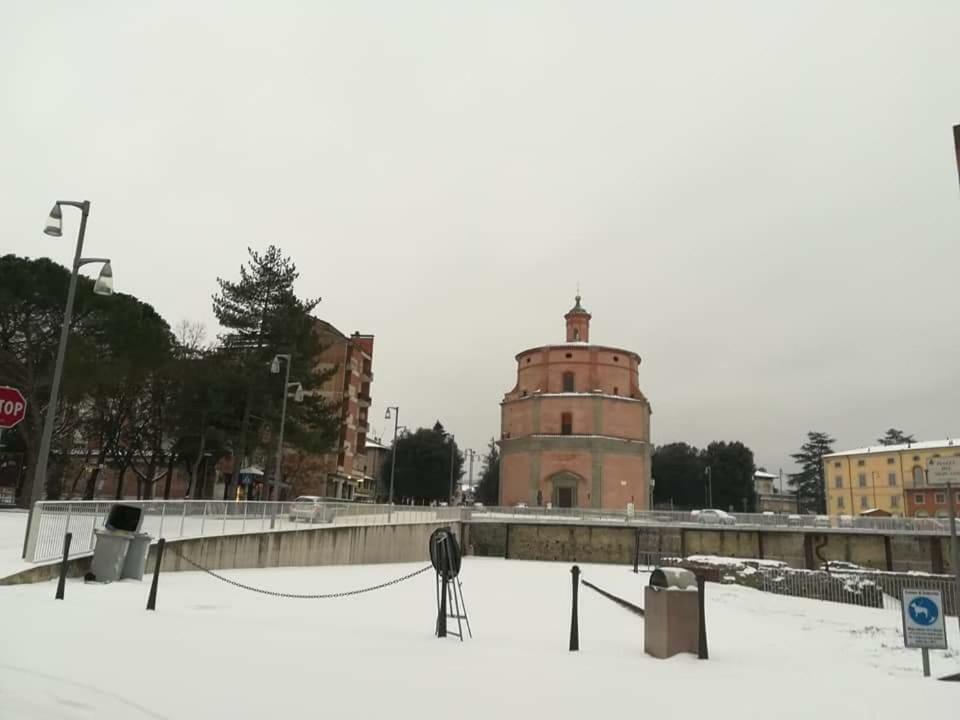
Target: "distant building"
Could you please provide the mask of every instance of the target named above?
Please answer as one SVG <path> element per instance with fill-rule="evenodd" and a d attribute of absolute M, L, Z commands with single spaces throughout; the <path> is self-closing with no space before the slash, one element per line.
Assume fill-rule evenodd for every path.
<path fill-rule="evenodd" d="M 331 453 L 319 456 L 310 471 L 298 486 L 301 493 L 312 490 L 317 494 L 331 498 L 354 500 L 367 478 L 364 458 L 368 431 L 368 411 L 371 403 L 372 363 L 374 336 L 357 333 L 347 336 L 329 323 L 318 319 L 315 323 L 315 330 L 324 349 L 318 357 L 315 368 L 319 372 L 335 369 L 334 373 L 315 393 L 340 405 L 340 429 L 335 448 Z"/>
<path fill-rule="evenodd" d="M 927 486 L 926 469 L 929 460 L 936 457 L 960 454 L 960 440 L 946 439 L 885 446 L 881 445 L 861 448 L 825 455 L 823 460 L 827 489 L 827 510 L 830 515 L 858 515 L 873 509 L 884 510 L 895 516 L 947 516 L 948 505 L 936 503 L 938 490 Z"/>
<path fill-rule="evenodd" d="M 755 492 L 759 495 L 765 495 L 773 494 L 774 490 L 774 481 L 778 479 L 778 476 L 758 469 L 754 474 L 754 478 Z"/>
<path fill-rule="evenodd" d="M 385 501 L 388 491 L 382 487 L 383 470 L 390 448 L 384 445 L 377 438 L 367 437 L 364 455 L 362 462 L 362 468 L 364 475 L 364 481 L 360 497 L 373 502 Z"/>
<path fill-rule="evenodd" d="M 500 504 L 552 505 L 559 507 L 625 508 L 631 502 L 639 509 L 647 507 L 651 463 L 650 426 L 651 407 L 638 386 L 639 355 L 629 350 L 590 343 L 589 329 L 591 316 L 581 305 L 579 294 L 573 308 L 565 315 L 567 343 L 534 347 L 517 354 L 517 383 L 502 401 L 500 488 Z"/>
<path fill-rule="evenodd" d="M 754 483 L 757 500 L 757 512 L 794 513 L 797 509 L 796 495 L 792 493 L 782 493 L 775 483 L 779 476 L 761 470 L 754 472 Z"/>

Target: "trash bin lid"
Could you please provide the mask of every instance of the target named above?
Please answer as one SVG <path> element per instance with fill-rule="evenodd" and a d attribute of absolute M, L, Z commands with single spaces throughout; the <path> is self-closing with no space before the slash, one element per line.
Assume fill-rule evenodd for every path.
<path fill-rule="evenodd" d="M 691 587 L 696 587 L 696 577 L 693 572 L 684 568 L 666 567 L 662 567 L 654 570 L 651 574 L 649 582 L 649 587 L 685 589 Z"/>

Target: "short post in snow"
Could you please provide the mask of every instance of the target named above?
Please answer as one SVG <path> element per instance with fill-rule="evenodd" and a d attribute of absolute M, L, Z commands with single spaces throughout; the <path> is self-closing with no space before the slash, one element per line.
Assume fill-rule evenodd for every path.
<path fill-rule="evenodd" d="M 707 637 L 705 625 L 705 577 L 701 573 L 696 576 L 698 592 L 698 613 L 699 617 L 698 626 L 698 659 L 708 659 L 708 654 Z"/>
<path fill-rule="evenodd" d="M 640 540 L 640 530 L 641 529 L 637 528 L 635 534 L 634 560 L 633 565 L 633 572 L 637 575 L 639 568 Z"/>
<path fill-rule="evenodd" d="M 162 538 L 158 540 L 156 551 L 156 559 L 154 571 L 146 609 L 149 610 L 155 610 L 158 585 L 160 571 L 166 540 Z"/>
<path fill-rule="evenodd" d="M 55 599 L 64 599 L 65 589 L 65 582 L 67 573 L 69 552 L 72 540 L 72 533 L 67 532 L 64 538 L 63 555 L 59 575 L 58 583 L 55 596 Z"/>
<path fill-rule="evenodd" d="M 578 594 L 580 574 L 581 572 L 578 566 L 574 565 L 571 569 L 572 577 L 572 609 L 570 633 L 569 651 L 579 651 L 578 603 Z"/>

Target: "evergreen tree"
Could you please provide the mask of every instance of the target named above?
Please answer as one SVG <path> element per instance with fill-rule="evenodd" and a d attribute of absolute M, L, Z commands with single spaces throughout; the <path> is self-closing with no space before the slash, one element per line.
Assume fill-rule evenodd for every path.
<path fill-rule="evenodd" d="M 311 315 L 320 299 L 301 299 L 295 293 L 294 286 L 299 274 L 293 261 L 272 244 L 263 254 L 248 248 L 249 260 L 240 270 L 240 278 L 237 282 L 218 278 L 220 292 L 212 297 L 214 314 L 226 331 L 221 337 L 225 352 L 232 355 L 246 377 L 247 390 L 234 449 L 234 482 L 247 458 L 251 446 L 264 437 L 258 424 L 252 428 L 253 413 L 278 425 L 282 396 L 283 368 L 279 379 L 267 371 L 274 356 L 279 353 L 291 354 L 291 380 L 302 382 L 305 392 L 303 404 L 288 403 L 285 441 L 317 453 L 329 450 L 336 434 L 339 408 L 309 391 L 319 386 L 335 372 L 334 368 L 318 374 L 313 367 L 321 348 Z M 224 492 L 229 493 L 229 483 Z"/>
<path fill-rule="evenodd" d="M 499 488 L 500 454 L 495 440 L 491 438 L 484 461 L 484 466 L 476 492 L 476 499 L 486 505 L 495 505 L 499 503 Z"/>
<path fill-rule="evenodd" d="M 885 436 L 878 439 L 878 444 L 885 446 L 901 444 L 915 443 L 916 441 L 913 435 L 909 435 L 898 429 L 891 428 L 886 431 Z"/>
<path fill-rule="evenodd" d="M 667 503 L 672 501 L 674 507 L 688 509 L 705 507 L 704 467 L 700 450 L 682 442 L 659 446 L 655 449 L 652 459 L 652 474 L 656 481 L 654 488 L 654 503 Z"/>
<path fill-rule="evenodd" d="M 742 442 L 711 442 L 702 453 L 702 462 L 705 468 L 709 468 L 711 472 L 713 506 L 724 510 L 729 509 L 735 511 L 752 512 L 756 511 L 756 496 L 753 477 L 756 470 L 752 451 Z"/>
<path fill-rule="evenodd" d="M 452 458 L 454 486 L 463 475 L 463 457 L 452 435 L 447 434 L 439 420 L 432 428 L 419 428 L 414 432 L 404 431 L 384 460 L 384 486 L 389 487 L 393 452 L 397 453 L 394 498 L 397 503 L 412 502 L 416 504 L 426 504 L 432 501 L 446 502 L 450 496 L 451 462 Z"/>
<path fill-rule="evenodd" d="M 826 433 L 810 431 L 807 436 L 807 441 L 801 447 L 799 452 L 790 455 L 801 467 L 801 472 L 790 474 L 788 484 L 795 488 L 795 492 L 799 495 L 799 504 L 801 509 L 821 513 L 826 513 L 826 484 L 823 460 L 823 456 L 833 452 L 832 444 L 836 441 Z"/>

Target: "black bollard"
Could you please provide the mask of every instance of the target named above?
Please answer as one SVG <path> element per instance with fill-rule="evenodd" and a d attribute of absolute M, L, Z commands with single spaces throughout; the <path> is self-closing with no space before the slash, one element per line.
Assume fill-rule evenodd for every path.
<path fill-rule="evenodd" d="M 67 576 L 69 550 L 72 542 L 72 533 L 66 533 L 64 538 L 63 557 L 60 569 L 59 578 L 55 596 L 55 599 L 64 600 L 66 574 Z"/>
<path fill-rule="evenodd" d="M 165 539 L 161 538 L 157 543 L 155 567 L 151 587 L 148 598 L 148 602 L 146 608 L 148 610 L 155 610 L 156 606 L 156 598 L 157 594 L 159 577 L 163 554 L 165 546 Z"/>
<path fill-rule="evenodd" d="M 447 621 L 448 609 L 447 607 L 448 579 L 446 571 L 440 573 L 440 601 L 438 611 L 436 634 L 438 638 L 445 638 L 447 635 Z"/>
<path fill-rule="evenodd" d="M 639 568 L 640 540 L 640 531 L 637 527 L 635 535 L 634 561 L 633 566 L 633 572 L 637 575 Z"/>
<path fill-rule="evenodd" d="M 580 571 L 579 566 L 575 565 L 571 568 L 572 578 L 572 612 L 571 621 L 569 651 L 579 651 L 578 606 L 578 595 Z"/>
<path fill-rule="evenodd" d="M 705 579 L 703 575 L 697 575 L 698 597 L 699 626 L 698 641 L 698 659 L 708 659 L 707 636 L 705 626 Z"/>

